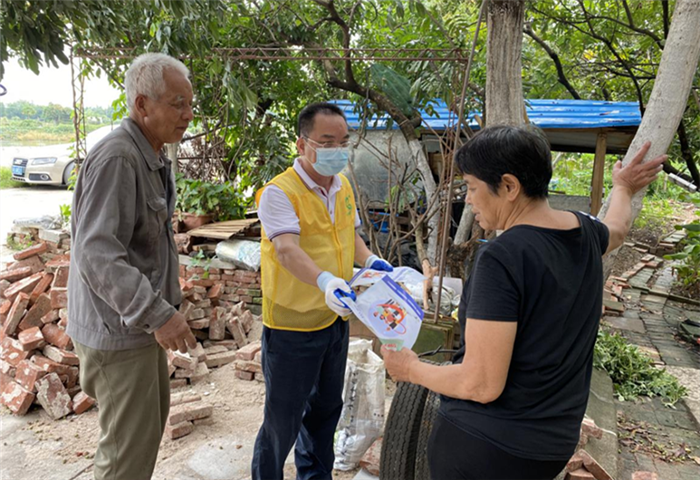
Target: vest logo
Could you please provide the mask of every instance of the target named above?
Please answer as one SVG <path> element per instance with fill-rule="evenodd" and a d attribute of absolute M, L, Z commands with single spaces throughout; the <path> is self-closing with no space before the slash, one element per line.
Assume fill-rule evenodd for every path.
<path fill-rule="evenodd" d="M 347 215 L 349 216 L 352 215 L 353 211 L 352 203 L 350 198 L 350 194 L 345 197 L 345 203 L 347 211 Z"/>

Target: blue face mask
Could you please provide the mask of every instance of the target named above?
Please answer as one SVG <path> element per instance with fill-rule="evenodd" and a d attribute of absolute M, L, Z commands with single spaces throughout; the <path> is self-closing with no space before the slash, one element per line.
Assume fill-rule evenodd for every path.
<path fill-rule="evenodd" d="M 334 148 L 316 148 L 316 163 L 312 164 L 313 168 L 320 174 L 324 176 L 332 176 L 338 174 L 344 169 L 348 162 L 349 156 L 349 149 L 346 147 L 338 147 Z"/>

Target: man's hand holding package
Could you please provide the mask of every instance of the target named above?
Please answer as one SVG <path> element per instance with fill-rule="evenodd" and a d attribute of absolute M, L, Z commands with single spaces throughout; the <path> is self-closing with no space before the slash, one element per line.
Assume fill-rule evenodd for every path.
<path fill-rule="evenodd" d="M 187 353 L 188 348 L 196 348 L 196 340 L 190 329 L 184 316 L 177 311 L 164 325 L 154 332 L 155 337 L 158 343 L 165 349 L 169 349 L 173 351 L 178 350 L 182 353 Z"/>
<path fill-rule="evenodd" d="M 336 295 L 336 291 L 339 291 L 354 299 L 355 295 L 350 286 L 346 281 L 333 275 L 329 272 L 322 272 L 317 278 L 317 284 L 320 290 L 325 292 L 325 300 L 328 307 L 334 312 L 340 316 L 344 317 L 350 315 L 351 311 L 346 307 Z"/>

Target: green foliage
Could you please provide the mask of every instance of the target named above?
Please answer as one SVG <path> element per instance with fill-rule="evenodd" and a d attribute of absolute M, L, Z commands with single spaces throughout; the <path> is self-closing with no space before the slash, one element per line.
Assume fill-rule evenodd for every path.
<path fill-rule="evenodd" d="M 406 116 L 411 116 L 413 109 L 413 99 L 411 93 L 411 85 L 407 78 L 401 75 L 386 65 L 375 63 L 369 69 L 373 86 L 384 93 Z"/>
<path fill-rule="evenodd" d="M 29 185 L 23 182 L 19 182 L 12 180 L 12 174 L 11 167 L 0 167 L 0 189 L 21 188 Z"/>
<path fill-rule="evenodd" d="M 663 398 L 666 404 L 672 406 L 686 394 L 686 388 L 679 384 L 678 380 L 663 369 L 656 368 L 653 364 L 652 360 L 635 346 L 628 343 L 625 338 L 617 334 L 611 334 L 601 329 L 598 333 L 598 337 L 594 350 L 594 366 L 607 372 L 613 380 L 615 394 L 620 401 L 633 400 L 640 396 L 659 396 Z"/>
<path fill-rule="evenodd" d="M 687 225 L 675 225 L 676 230 L 685 230 L 686 237 L 682 244 L 683 249 L 678 253 L 664 256 L 665 259 L 679 261 L 673 267 L 674 273 L 678 282 L 691 296 L 700 297 L 700 221 L 696 220 Z M 700 200 L 695 199 L 695 203 L 700 207 Z M 700 209 L 696 212 L 700 215 Z"/>
<path fill-rule="evenodd" d="M 71 219 L 71 204 L 60 204 L 59 207 L 62 225 L 65 227 L 69 225 L 70 225 Z"/>
<path fill-rule="evenodd" d="M 188 179 L 178 174 L 177 183 L 177 199 L 176 208 L 180 211 L 200 215 L 211 215 L 215 221 L 221 221 L 244 218 L 247 204 L 243 197 L 228 183 L 216 184 L 196 179 Z"/>
<path fill-rule="evenodd" d="M 0 117 L 0 141 L 6 144 L 39 142 L 48 143 L 67 143 L 75 141 L 75 132 L 73 123 L 61 123 L 47 122 L 40 120 L 11 118 Z M 85 126 L 88 133 L 105 126 L 101 124 L 90 124 Z"/>

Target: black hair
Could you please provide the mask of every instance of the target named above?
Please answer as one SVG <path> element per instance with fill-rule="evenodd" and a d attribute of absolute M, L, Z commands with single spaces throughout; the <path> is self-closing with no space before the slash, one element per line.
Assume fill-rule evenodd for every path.
<path fill-rule="evenodd" d="M 320 102 L 307 105 L 300 113 L 298 119 L 298 135 L 305 137 L 313 130 L 315 117 L 317 114 L 332 115 L 338 115 L 347 121 L 343 110 L 334 104 L 326 102 Z"/>
<path fill-rule="evenodd" d="M 462 173 L 471 175 L 488 184 L 492 192 L 496 193 L 504 174 L 512 174 L 519 180 L 527 197 L 541 199 L 547 198 L 548 186 L 552 176 L 551 152 L 549 143 L 541 129 L 530 125 L 519 127 L 500 125 L 486 128 L 478 133 L 457 151 L 455 160 Z"/>

